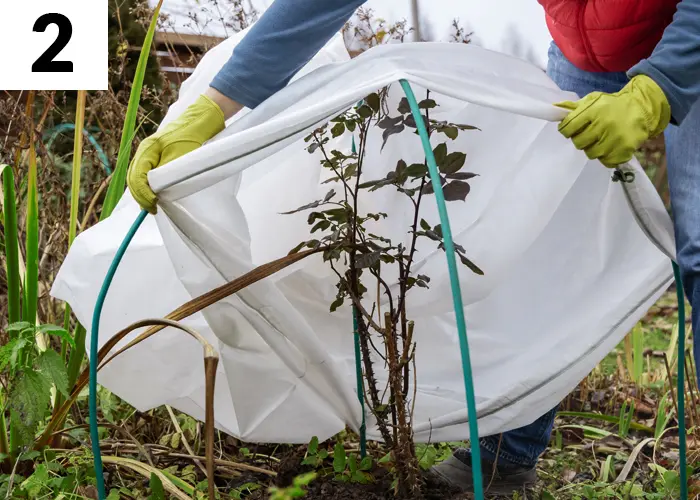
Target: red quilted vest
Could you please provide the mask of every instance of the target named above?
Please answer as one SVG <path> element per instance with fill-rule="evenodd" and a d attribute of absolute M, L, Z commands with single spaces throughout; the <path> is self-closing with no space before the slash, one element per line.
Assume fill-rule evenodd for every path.
<path fill-rule="evenodd" d="M 538 0 L 545 10 L 547 24 L 554 41 L 569 61 L 582 70 L 593 72 L 624 72 L 641 60 L 649 56 L 661 38 L 666 27 L 671 23 L 679 0 Z"/>

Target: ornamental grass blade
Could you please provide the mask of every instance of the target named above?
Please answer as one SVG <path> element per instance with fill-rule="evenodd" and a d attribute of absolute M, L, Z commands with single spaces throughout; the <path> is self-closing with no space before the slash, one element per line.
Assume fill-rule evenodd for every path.
<path fill-rule="evenodd" d="M 2 183 L 0 187 L 3 191 L 3 215 L 5 254 L 5 261 L 7 281 L 8 324 L 13 324 L 21 321 L 21 285 L 19 259 L 18 232 L 17 223 L 17 210 L 15 196 L 14 176 L 11 166 L 2 164 L 0 168 L 2 175 Z"/>
<path fill-rule="evenodd" d="M 23 320 L 36 325 L 38 290 L 38 264 L 39 260 L 38 251 L 38 222 L 39 218 L 37 176 L 37 162 L 32 112 L 35 92 L 31 91 L 28 97 L 26 112 L 30 124 L 29 141 L 29 166 L 27 192 L 26 233 L 26 265 L 24 315 Z"/>
<path fill-rule="evenodd" d="M 77 234 L 77 225 L 80 200 L 80 190 L 83 142 L 84 121 L 86 104 L 86 90 L 79 90 L 77 97 L 75 125 L 71 189 L 68 243 L 69 250 Z M 70 353 L 67 363 L 69 368 L 73 365 L 78 364 L 78 370 L 85 353 L 84 334 L 80 343 L 76 342 Z M 64 330 L 69 331 L 70 327 L 71 310 L 70 305 L 66 303 L 64 314 Z M 61 355 L 65 360 L 68 347 L 67 342 L 63 341 Z M 55 407 L 59 407 L 64 400 L 60 393 L 56 395 Z M 69 379 L 69 390 L 74 383 L 77 376 L 77 370 L 75 370 L 75 376 Z M 76 336 L 82 327 L 78 325 L 76 329 Z"/>
<path fill-rule="evenodd" d="M 137 116 L 147 64 L 163 0 L 160 0 L 156 7 L 147 33 L 142 46 L 131 91 L 121 138 L 120 146 L 116 165 L 103 205 L 100 220 L 106 219 L 113 211 L 124 193 L 126 182 L 126 176 L 129 164 Z"/>

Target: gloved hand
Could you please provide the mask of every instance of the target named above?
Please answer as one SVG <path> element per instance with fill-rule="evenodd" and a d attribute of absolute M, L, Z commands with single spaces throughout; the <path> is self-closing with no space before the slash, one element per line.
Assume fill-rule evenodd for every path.
<path fill-rule="evenodd" d="M 662 89 L 650 78 L 645 75 L 639 75 L 632 78 L 626 86 L 619 92 L 611 94 L 594 92 L 575 102 L 565 101 L 556 105 L 571 111 L 560 124 L 558 129 L 566 138 L 570 138 L 578 150 L 584 150 L 590 159 L 598 159 L 606 166 L 610 168 L 629 161 L 643 142 L 660 134 L 669 124 L 671 116 L 670 106 Z"/>
<path fill-rule="evenodd" d="M 224 114 L 218 105 L 206 95 L 200 95 L 196 101 L 186 109 L 183 114 L 154 134 L 142 141 L 130 165 L 127 175 L 127 184 L 132 195 L 142 208 L 152 213 L 156 212 L 157 197 L 151 189 L 148 183 L 147 175 L 149 171 L 165 164 L 197 148 L 224 129 L 225 125 Z"/>

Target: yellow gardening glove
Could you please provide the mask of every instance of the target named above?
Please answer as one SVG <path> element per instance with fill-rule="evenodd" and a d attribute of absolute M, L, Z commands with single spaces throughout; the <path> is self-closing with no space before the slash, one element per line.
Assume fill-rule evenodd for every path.
<path fill-rule="evenodd" d="M 599 159 L 606 167 L 613 168 L 630 160 L 636 151 L 645 141 L 658 135 L 666 128 L 670 121 L 671 115 L 670 105 L 662 89 L 650 78 L 645 75 L 639 75 L 632 78 L 626 86 L 619 92 L 611 94 L 594 92 L 575 102 L 567 101 L 556 104 L 571 111 L 559 126 L 559 131 L 566 137 L 572 140 L 577 149 L 584 150 L 589 159 Z"/>
<path fill-rule="evenodd" d="M 183 114 L 154 134 L 142 141 L 130 165 L 127 175 L 127 183 L 132 195 L 141 207 L 152 213 L 156 213 L 157 198 L 149 185 L 147 175 L 149 171 L 165 164 L 196 149 L 224 129 L 225 125 L 224 114 L 218 105 L 208 97 L 201 94 L 196 101 L 186 109 Z"/>

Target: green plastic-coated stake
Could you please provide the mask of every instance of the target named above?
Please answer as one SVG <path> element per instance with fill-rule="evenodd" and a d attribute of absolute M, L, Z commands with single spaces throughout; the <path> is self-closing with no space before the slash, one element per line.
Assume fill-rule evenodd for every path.
<path fill-rule="evenodd" d="M 359 402 L 362 409 L 362 423 L 360 429 L 360 446 L 361 458 L 365 458 L 366 454 L 366 425 L 364 399 L 363 384 L 363 374 L 361 364 L 361 358 L 360 343 L 356 311 L 353 307 L 353 319 L 354 341 L 356 368 L 357 390 Z"/>
<path fill-rule="evenodd" d="M 438 208 L 449 272 L 460 347 L 469 423 L 474 493 L 475 500 L 483 500 L 484 496 L 483 491 L 478 426 L 468 341 L 457 265 L 453 240 L 439 173 L 428 135 L 417 101 L 410 85 L 407 81 L 402 79 L 400 83 L 406 96 L 420 136 L 424 150 Z"/>
<path fill-rule="evenodd" d="M 678 354 L 677 358 L 678 362 L 677 381 L 678 405 L 679 440 L 680 472 L 680 480 L 681 500 L 687 500 L 688 496 L 687 475 L 687 471 L 685 409 L 685 385 L 684 381 L 685 359 L 685 299 L 680 271 L 677 263 L 673 262 L 673 269 L 675 280 L 678 305 Z"/>
<path fill-rule="evenodd" d="M 98 343 L 100 319 L 105 300 L 114 276 L 123 256 L 137 231 L 149 213 L 143 209 L 139 214 L 116 253 L 111 265 L 106 275 L 95 305 L 93 316 L 91 332 L 89 376 L 89 420 L 91 441 L 94 458 L 94 467 L 99 500 L 104 500 L 106 497 L 97 421 L 97 377 L 98 355 Z"/>
<path fill-rule="evenodd" d="M 361 360 L 360 340 L 357 317 L 357 311 L 355 307 L 353 307 L 353 321 L 354 343 L 355 356 L 356 382 L 358 399 L 362 410 L 362 423 L 360 429 L 360 446 L 361 458 L 365 458 L 366 454 L 366 424 L 364 398 L 363 381 L 363 374 Z M 357 151 L 354 135 L 352 137 L 351 150 L 354 155 Z"/>

